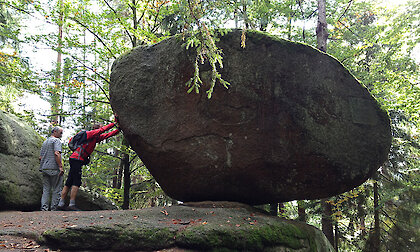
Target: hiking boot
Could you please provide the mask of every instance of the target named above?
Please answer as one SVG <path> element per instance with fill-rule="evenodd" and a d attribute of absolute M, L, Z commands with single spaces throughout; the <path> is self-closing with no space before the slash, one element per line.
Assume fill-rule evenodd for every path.
<path fill-rule="evenodd" d="M 72 206 L 68 206 L 66 210 L 69 211 L 82 211 L 79 209 L 74 205 Z"/>

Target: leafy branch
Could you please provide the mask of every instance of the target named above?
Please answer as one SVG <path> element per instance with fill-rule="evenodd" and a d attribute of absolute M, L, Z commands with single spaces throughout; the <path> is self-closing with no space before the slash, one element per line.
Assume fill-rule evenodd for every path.
<path fill-rule="evenodd" d="M 187 92 L 190 93 L 194 90 L 198 94 L 200 87 L 203 82 L 200 77 L 200 71 L 199 64 L 203 64 L 208 61 L 212 70 L 210 86 L 206 92 L 209 99 L 211 98 L 217 79 L 227 89 L 230 83 L 222 79 L 221 75 L 217 69 L 217 67 L 223 68 L 223 61 L 222 52 L 216 45 L 214 36 L 203 22 L 201 22 L 198 16 L 201 11 L 197 9 L 201 4 L 195 0 L 188 0 L 188 14 L 198 28 L 197 32 L 192 34 L 186 41 L 186 49 L 192 47 L 196 47 L 196 52 L 197 52 L 194 64 L 194 76 L 185 84 L 189 88 Z"/>

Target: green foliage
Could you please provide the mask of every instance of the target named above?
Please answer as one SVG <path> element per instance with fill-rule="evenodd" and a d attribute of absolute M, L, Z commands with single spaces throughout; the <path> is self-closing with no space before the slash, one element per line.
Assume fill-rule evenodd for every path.
<path fill-rule="evenodd" d="M 59 91 L 61 123 L 75 132 L 83 128 L 88 129 L 93 122 L 110 122 L 112 114 L 108 96 L 110 68 L 114 59 L 138 45 L 149 45 L 160 41 L 170 35 L 181 33 L 187 49 L 196 50 L 195 71 L 188 84 L 188 92 L 200 92 L 204 87 L 210 99 L 215 84 L 219 83 L 227 88 L 229 84 L 218 71 L 223 67 L 223 52 L 216 46 L 219 28 L 234 28 L 257 29 L 273 33 L 294 41 L 316 45 L 315 27 L 317 12 L 317 1 L 271 0 L 245 1 L 209 1 L 187 0 L 161 1 L 103 1 L 95 0 L 63 1 L 61 8 L 58 1 L 3 1 L 0 6 L 0 109 L 10 110 L 12 101 L 25 90 L 45 90 L 43 97 L 51 102 L 50 94 Z M 377 99 L 381 106 L 388 111 L 392 121 L 392 133 L 394 137 L 388 162 L 381 167 L 379 175 L 382 240 L 384 250 L 415 250 L 419 235 L 419 192 L 420 142 L 419 138 L 420 108 L 419 63 L 414 61 L 412 52 L 420 42 L 420 6 L 415 1 L 393 8 L 384 9 L 375 1 L 368 0 L 360 1 L 332 0 L 327 2 L 327 20 L 330 29 L 327 51 L 345 65 Z M 131 208 L 138 208 L 176 203 L 165 194 L 133 151 L 121 144 L 122 138 L 116 137 L 98 145 L 91 164 L 84 168 L 84 185 L 105 195 L 121 206 L 123 202 L 123 191 L 121 166 L 121 154 L 129 155 L 131 171 Z M 330 200 L 333 210 L 333 218 L 340 241 L 340 251 L 360 251 L 365 247 L 373 222 L 372 180 L 360 187 Z M 62 53 L 64 59 L 60 68 L 45 74 L 31 75 L 31 67 L 27 60 L 20 58 L 20 43 L 41 43 Z M 19 37 L 19 17 L 37 13 L 48 23 L 63 26 L 63 40 L 58 40 L 57 32 L 33 34 L 26 41 Z M 322 210 L 318 201 L 301 201 L 306 208 L 307 222 L 319 227 Z M 297 219 L 296 202 L 286 202 L 283 216 Z M 199 74 L 203 64 L 209 64 L 212 70 L 209 83 Z M 62 76 L 58 88 L 54 85 L 58 76 Z M 246 32 L 241 44 L 246 47 Z M 67 149 L 64 156 L 66 161 L 70 153 Z M 67 171 L 68 163 L 64 161 Z M 61 22 L 60 13 L 64 16 Z"/>
<path fill-rule="evenodd" d="M 32 92 L 37 90 L 35 85 L 28 61 L 20 56 L 20 46 L 19 31 L 20 27 L 19 22 L 19 16 L 16 9 L 25 7 L 18 1 L 2 1 L 0 4 L 0 109 L 11 112 L 14 110 L 11 105 L 17 97 L 21 96 L 22 92 L 26 90 Z"/>

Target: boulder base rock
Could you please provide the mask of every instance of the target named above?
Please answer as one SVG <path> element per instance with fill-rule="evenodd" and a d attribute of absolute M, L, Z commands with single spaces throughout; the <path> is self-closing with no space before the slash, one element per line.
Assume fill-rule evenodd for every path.
<path fill-rule="evenodd" d="M 309 46 L 294 43 L 256 32 L 247 31 L 246 48 L 241 48 L 241 31 L 236 30 L 221 36 L 218 45 L 223 51 L 224 68 L 220 70 L 223 78 L 232 85 L 227 89 L 217 84 L 211 99 L 207 99 L 204 89 L 208 87 L 211 71 L 204 65 L 201 74 L 204 88 L 200 94 L 188 94 L 185 84 L 194 74 L 195 49 L 186 50 L 180 37 L 173 37 L 151 46 L 136 48 L 116 61 L 112 69 L 110 91 L 112 107 L 119 116 L 124 135 L 168 195 L 182 201 L 220 200 L 237 201 L 253 204 L 328 197 L 347 191 L 363 183 L 386 160 L 391 141 L 389 118 L 365 88 L 335 59 Z"/>
<path fill-rule="evenodd" d="M 294 251 L 333 252 L 333 248 L 322 232 L 314 227 L 301 222 L 288 220 L 268 215 L 247 205 L 230 202 L 224 202 L 214 205 L 209 201 L 203 207 L 198 204 L 191 206 L 182 206 L 158 207 L 129 211 L 100 211 L 101 217 L 84 212 L 79 212 L 77 216 L 71 216 L 72 226 L 65 228 L 56 228 L 44 231 L 41 237 L 43 243 L 52 248 L 64 250 L 129 251 L 276 251 Z"/>

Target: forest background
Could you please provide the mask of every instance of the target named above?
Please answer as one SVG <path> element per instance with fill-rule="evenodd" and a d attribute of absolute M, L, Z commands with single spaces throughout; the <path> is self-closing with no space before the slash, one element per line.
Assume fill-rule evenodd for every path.
<path fill-rule="evenodd" d="M 420 192 L 419 188 L 420 148 L 419 132 L 420 120 L 420 77 L 419 73 L 420 51 L 420 1 L 334 0 L 201 0 L 81 0 L 77 1 L 8 0 L 0 2 L 0 109 L 20 116 L 32 125 L 42 136 L 47 137 L 51 125 L 61 125 L 66 132 L 63 142 L 80 129 L 87 129 L 94 122 L 111 122 L 112 114 L 108 94 L 109 77 L 112 63 L 117 57 L 136 46 L 153 44 L 177 33 L 185 34 L 185 44 L 196 48 L 198 54 L 213 63 L 215 74 L 224 55 L 214 46 L 213 28 L 239 28 L 265 31 L 283 38 L 316 46 L 321 6 L 325 5 L 327 53 L 337 58 L 371 93 L 388 112 L 391 119 L 393 139 L 389 160 L 378 170 L 374 177 L 352 191 L 326 199 L 275 203 L 262 207 L 282 217 L 303 221 L 321 228 L 337 251 L 416 251 L 420 245 Z M 176 201 L 166 196 L 138 157 L 120 135 L 98 146 L 91 163 L 83 171 L 83 186 L 106 196 L 124 209 L 129 209 L 176 204 Z M 203 90 L 193 78 L 189 89 L 211 94 L 211 90 Z M 33 109 L 41 103 L 49 108 L 45 111 Z M 241 42 L 246 48 L 246 32 Z M 71 152 L 65 148 L 65 160 Z M 70 169 L 65 161 L 65 170 Z"/>

